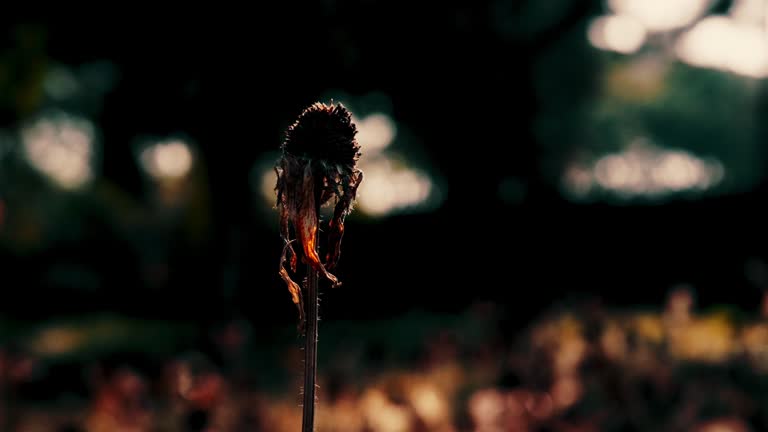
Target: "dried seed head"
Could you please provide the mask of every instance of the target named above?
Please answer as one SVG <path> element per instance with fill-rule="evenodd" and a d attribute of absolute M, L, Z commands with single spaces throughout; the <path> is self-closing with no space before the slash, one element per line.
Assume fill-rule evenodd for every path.
<path fill-rule="evenodd" d="M 303 111 L 296 121 L 287 129 L 282 146 L 282 156 L 276 167 L 277 177 L 277 206 L 280 211 L 280 229 L 285 245 L 280 262 L 280 275 L 287 285 L 302 317 L 302 307 L 299 286 L 292 280 L 291 273 L 296 273 L 297 255 L 335 286 L 339 285 L 337 278 L 330 272 L 339 260 L 345 217 L 351 212 L 357 189 L 363 179 L 363 173 L 355 167 L 360 154 L 360 147 L 355 138 L 357 131 L 351 120 L 351 113 L 340 104 L 316 103 Z M 319 215 L 318 208 L 335 197 L 335 206 L 333 217 L 328 221 L 327 238 L 327 249 L 324 262 L 318 250 Z M 291 246 L 293 233 L 299 245 L 298 252 Z"/>
<path fill-rule="evenodd" d="M 296 157 L 311 159 L 324 162 L 329 165 L 338 165 L 353 168 L 360 155 L 360 147 L 355 138 L 357 132 L 356 127 L 351 120 L 351 113 L 341 104 L 332 104 L 316 103 L 303 111 L 296 121 L 288 129 L 285 134 L 285 140 L 282 145 L 282 150 Z"/>

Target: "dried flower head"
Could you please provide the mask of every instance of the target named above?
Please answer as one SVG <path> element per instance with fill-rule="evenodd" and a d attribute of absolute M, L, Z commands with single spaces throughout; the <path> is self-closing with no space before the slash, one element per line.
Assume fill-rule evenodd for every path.
<path fill-rule="evenodd" d="M 292 230 L 298 241 L 302 259 L 335 286 L 340 284 L 337 278 L 329 272 L 338 262 L 343 234 L 345 217 L 351 212 L 357 189 L 363 178 L 363 173 L 355 167 L 360 155 L 360 147 L 355 138 L 357 132 L 349 111 L 340 104 L 316 103 L 303 111 L 296 121 L 286 131 L 284 141 L 281 146 L 282 156 L 276 167 L 277 177 L 277 206 L 280 212 L 280 231 L 285 244 L 280 261 L 280 275 L 288 286 L 294 301 L 303 317 L 300 287 L 292 279 L 290 273 L 296 273 L 297 254 L 293 247 L 291 236 Z M 317 240 L 320 206 L 328 203 L 335 198 L 334 214 L 328 225 L 328 250 L 323 263 L 318 255 Z"/>

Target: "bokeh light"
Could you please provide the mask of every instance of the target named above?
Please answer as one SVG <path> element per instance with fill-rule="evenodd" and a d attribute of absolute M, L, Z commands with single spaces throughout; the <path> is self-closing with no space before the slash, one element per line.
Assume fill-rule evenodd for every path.
<path fill-rule="evenodd" d="M 39 354 L 58 355 L 69 353 L 79 348 L 85 340 L 83 334 L 76 329 L 68 327 L 60 326 L 45 329 L 41 331 L 31 339 L 29 346 L 32 352 Z"/>
<path fill-rule="evenodd" d="M 56 113 L 43 116 L 29 125 L 23 128 L 21 135 L 23 144 L 24 156 L 30 164 L 60 187 L 71 190 L 77 189 L 87 184 L 94 177 L 94 151 L 95 127 L 89 120 L 63 113 Z"/>
<path fill-rule="evenodd" d="M 435 428 L 449 421 L 450 407 L 443 394 L 438 390 L 434 384 L 428 382 L 424 382 L 413 386 L 410 390 L 409 395 L 410 402 L 414 408 L 415 413 L 431 428 Z"/>
<path fill-rule="evenodd" d="M 158 180 L 173 180 L 182 178 L 190 172 L 193 164 L 193 154 L 189 144 L 183 140 L 179 139 L 169 139 L 155 142 L 149 145 L 140 152 L 140 161 L 143 168 L 149 175 Z"/>
<path fill-rule="evenodd" d="M 737 23 L 761 26 L 765 25 L 765 29 L 768 30 L 768 0 L 734 0 L 729 12 L 730 15 Z"/>
<path fill-rule="evenodd" d="M 395 123 L 390 116 L 379 112 L 375 112 L 360 119 L 353 117 L 353 121 L 356 125 L 358 129 L 357 139 L 364 149 L 366 153 L 378 154 L 392 144 L 397 132 L 397 128 Z"/>
<path fill-rule="evenodd" d="M 708 421 L 698 427 L 694 432 L 750 432 L 752 429 L 742 420 L 738 418 L 721 418 L 709 421 Z"/>
<path fill-rule="evenodd" d="M 669 52 L 666 48 L 671 43 L 678 58 L 684 62 L 694 66 L 715 69 L 753 78 L 768 78 L 768 0 L 733 0 L 727 15 L 705 15 L 713 1 L 706 0 L 609 0 L 608 5 L 614 15 L 605 15 L 592 20 L 587 35 L 591 44 L 597 48 L 627 54 L 636 53 L 648 39 L 647 34 L 680 30 L 662 39 L 650 39 L 658 51 Z"/>
<path fill-rule="evenodd" d="M 635 18 L 650 32 L 663 32 L 683 27 L 691 23 L 705 12 L 710 4 L 710 0 L 608 0 L 609 7 L 616 13 L 628 15 Z"/>
<path fill-rule="evenodd" d="M 759 78 L 768 77 L 768 32 L 765 28 L 760 26 L 740 23 L 734 19 L 726 16 L 711 16 L 702 20 L 678 40 L 676 47 L 676 52 L 682 61 L 695 66 L 711 68 L 731 72 L 748 77 Z"/>
<path fill-rule="evenodd" d="M 640 137 L 623 151 L 601 157 L 590 166 L 574 164 L 566 168 L 563 177 L 564 186 L 570 195 L 580 198 L 587 197 L 596 188 L 627 198 L 642 196 L 657 197 L 687 191 L 703 191 L 716 186 L 723 180 L 725 173 L 720 161 L 703 159 L 683 150 L 663 149 L 650 143 Z"/>
<path fill-rule="evenodd" d="M 258 173 L 259 177 L 258 182 L 259 191 L 266 202 L 270 205 L 275 205 L 276 201 L 276 183 L 277 177 L 273 167 L 266 163 L 258 164 L 254 171 Z"/>
<path fill-rule="evenodd" d="M 433 188 L 433 184 L 429 176 L 424 173 L 398 163 L 399 162 L 386 157 L 360 165 L 365 174 L 365 182 L 360 186 L 359 195 L 359 208 L 364 212 L 373 216 L 382 216 L 396 211 L 418 206 L 423 203 L 429 198 Z"/>
<path fill-rule="evenodd" d="M 362 404 L 364 413 L 371 430 L 378 432 L 407 432 L 411 430 L 411 425 L 413 421 L 411 412 L 405 408 L 390 401 L 386 394 L 378 389 L 371 389 L 363 396 Z"/>
<path fill-rule="evenodd" d="M 386 152 L 396 138 L 397 130 L 396 124 L 390 116 L 380 112 L 375 112 L 356 120 L 358 129 L 358 141 L 361 145 L 363 154 L 359 165 L 365 176 L 358 192 L 358 208 L 367 215 L 377 217 L 405 210 L 417 208 L 427 202 L 433 194 L 434 184 L 429 175 L 423 171 L 413 167 L 406 159 L 394 152 Z"/>
<path fill-rule="evenodd" d="M 630 54 L 639 50 L 645 41 L 646 37 L 646 29 L 638 20 L 628 15 L 610 15 L 596 18 L 590 24 L 588 31 L 588 38 L 592 45 L 600 49 L 614 51 L 624 54 Z"/>

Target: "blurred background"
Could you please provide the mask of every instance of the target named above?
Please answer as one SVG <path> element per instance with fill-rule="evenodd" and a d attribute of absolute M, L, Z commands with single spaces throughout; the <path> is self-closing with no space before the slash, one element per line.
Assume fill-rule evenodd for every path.
<path fill-rule="evenodd" d="M 431 6 L 402 2 L 325 0 L 318 2 L 275 2 L 254 10 L 110 10 L 1 17 L 0 61 L 0 431 L 298 431 L 302 355 L 295 308 L 277 272 L 282 243 L 277 230 L 273 170 L 284 130 L 313 101 L 342 101 L 355 115 L 365 175 L 356 210 L 349 218 L 337 274 L 345 284 L 321 296 L 319 431 L 768 431 L 768 253 L 766 164 L 768 137 L 768 0 L 487 0 Z"/>

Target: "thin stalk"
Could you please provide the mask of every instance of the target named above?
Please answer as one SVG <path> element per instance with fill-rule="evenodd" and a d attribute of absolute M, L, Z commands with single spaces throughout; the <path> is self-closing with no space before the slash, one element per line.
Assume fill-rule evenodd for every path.
<path fill-rule="evenodd" d="M 302 432 L 314 432 L 314 420 L 316 395 L 317 354 L 318 332 L 318 289 L 319 275 L 308 263 L 305 289 L 306 303 L 305 347 L 304 376 L 303 413 L 302 428 Z"/>

